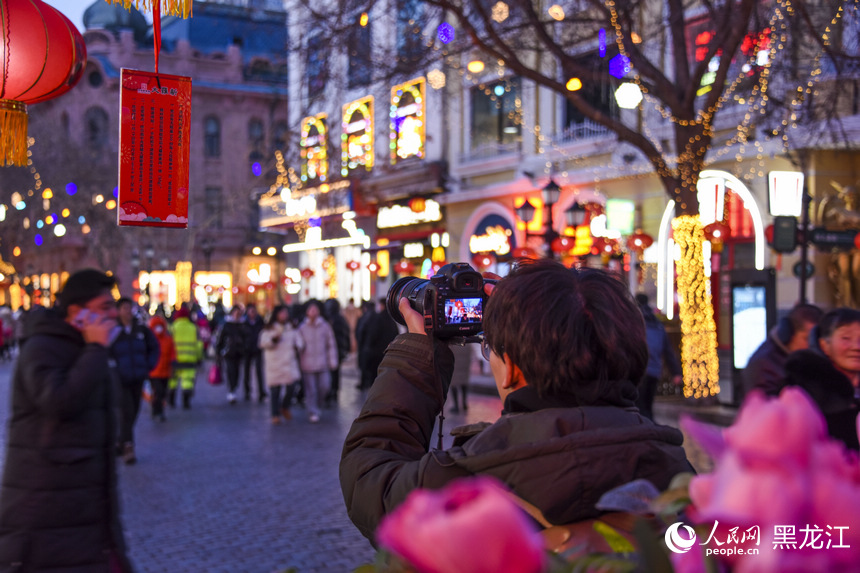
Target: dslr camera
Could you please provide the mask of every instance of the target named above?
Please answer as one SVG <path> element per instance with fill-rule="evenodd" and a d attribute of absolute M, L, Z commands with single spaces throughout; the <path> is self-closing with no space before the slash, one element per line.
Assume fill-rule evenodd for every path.
<path fill-rule="evenodd" d="M 467 263 L 450 263 L 443 266 L 430 280 L 413 277 L 404 277 L 399 279 L 391 286 L 386 299 L 386 307 L 390 315 L 397 323 L 405 325 L 404 319 L 398 308 L 401 299 L 406 298 L 412 308 L 424 316 L 425 332 L 440 339 L 474 336 L 483 331 L 482 318 L 484 306 L 488 298 L 483 288 L 485 282 L 492 283 L 497 281 L 485 279 Z"/>

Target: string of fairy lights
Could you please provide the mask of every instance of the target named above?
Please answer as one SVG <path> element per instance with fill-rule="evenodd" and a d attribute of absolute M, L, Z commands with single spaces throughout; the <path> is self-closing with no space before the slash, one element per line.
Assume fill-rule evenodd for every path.
<path fill-rule="evenodd" d="M 736 93 L 746 78 L 745 71 L 739 71 L 712 107 L 698 111 L 695 120 L 678 118 L 651 94 L 634 67 L 631 81 L 641 90 L 646 102 L 666 120 L 681 126 L 702 125 L 702 135 L 714 136 L 714 117 L 730 100 L 740 105 L 749 104 L 743 121 L 738 124 L 735 134 L 716 150 L 711 146 L 700 147 L 694 152 L 701 155 L 710 152 L 705 158 L 705 165 L 720 161 L 734 149 L 737 164 L 747 159 L 746 149 L 751 144 L 755 146 L 758 166 L 752 165 L 747 173 L 737 175 L 747 178 L 763 174 L 764 150 L 762 144 L 751 135 L 753 117 L 766 115 L 769 100 L 770 67 L 788 40 L 787 20 L 796 16 L 791 0 L 780 0 L 769 20 L 768 55 L 763 65 L 758 66 L 758 79 L 748 96 Z M 522 99 L 518 97 L 507 119 L 537 139 L 539 154 L 550 150 L 557 160 L 546 162 L 546 170 L 550 171 L 554 162 L 563 162 L 566 174 L 570 169 L 582 169 L 597 182 L 601 181 L 606 167 L 587 163 L 593 156 L 593 152 L 574 153 L 553 136 L 544 134 L 540 125 L 529 125 L 522 116 Z M 468 69 L 456 55 L 447 54 L 446 44 L 453 40 L 454 28 L 444 21 L 437 29 L 437 37 L 443 42 L 441 47 L 434 41 L 430 42 L 434 49 L 443 49 L 447 68 L 457 73 L 465 80 L 483 90 L 493 103 L 500 105 L 502 96 L 511 92 L 512 87 L 503 60 L 496 61 L 496 79 L 489 83 L 481 74 L 485 69 Z M 616 179 L 633 179 L 656 170 L 659 176 L 676 175 L 671 167 L 688 158 L 692 145 L 677 155 L 669 154 L 648 122 L 642 122 L 643 131 L 664 158 L 663 167 L 644 162 L 627 167 L 625 174 L 612 177 Z M 789 115 L 782 120 L 782 146 L 787 151 L 790 146 L 790 131 L 797 128 L 798 111 L 807 97 L 813 93 L 816 82 L 822 79 L 821 62 L 824 52 L 820 51 L 816 56 L 807 80 L 796 88 Z M 3 217 L 8 209 L 24 210 L 31 199 L 42 199 L 45 212 L 49 212 L 53 190 L 41 190 L 44 185 L 29 153 L 28 167 L 34 179 L 34 185 L 24 193 L 13 194 L 10 206 L 0 206 Z M 90 230 L 84 215 L 76 216 L 67 208 L 56 214 L 51 213 L 32 222 L 28 216 L 23 221 L 24 228 L 34 226 L 38 229 L 54 226 L 54 234 L 61 237 L 65 226 L 63 220 L 77 220 L 84 235 Z M 300 178 L 292 167 L 285 168 L 282 153 L 276 152 L 278 175 L 268 192 L 270 196 L 286 188 L 295 190 L 300 187 Z M 610 12 L 610 22 L 620 54 L 630 59 L 624 48 L 624 35 L 614 1 L 607 0 L 606 5 Z M 428 84 L 434 89 L 442 89 L 446 83 L 445 73 L 437 69 L 427 73 Z M 491 8 L 494 21 L 503 22 L 511 12 L 505 3 L 500 1 Z M 832 31 L 845 11 L 840 5 L 821 39 L 829 46 Z M 548 8 L 548 14 L 557 22 L 565 19 L 563 7 L 554 4 Z M 116 207 L 116 200 L 96 195 L 94 202 L 102 203 L 108 211 Z M 504 94 L 496 93 L 499 83 L 503 83 Z M 752 61 L 756 54 L 755 49 L 748 59 Z M 16 245 L 15 252 L 20 253 L 21 245 Z M 299 221 L 297 231 L 301 231 L 303 226 Z M 366 24 L 367 14 L 361 16 Z M 692 184 L 691 178 L 684 183 Z M 41 233 L 35 234 L 45 240 Z"/>

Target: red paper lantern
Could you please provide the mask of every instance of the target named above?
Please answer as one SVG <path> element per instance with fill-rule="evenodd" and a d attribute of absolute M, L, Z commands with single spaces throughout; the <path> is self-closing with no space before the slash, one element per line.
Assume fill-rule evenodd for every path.
<path fill-rule="evenodd" d="M 627 244 L 627 248 L 640 254 L 654 243 L 654 238 L 645 233 L 641 229 L 637 229 L 636 232 L 628 237 Z"/>
<path fill-rule="evenodd" d="M 575 246 L 575 238 L 569 236 L 563 235 L 558 237 L 557 237 L 551 242 L 550 247 L 553 252 L 558 253 L 569 251 L 571 249 Z"/>
<path fill-rule="evenodd" d="M 771 245 L 773 244 L 774 226 L 772 223 L 765 228 L 764 232 L 767 244 Z M 856 244 L 856 238 L 855 240 L 855 246 Z"/>
<path fill-rule="evenodd" d="M 415 265 L 404 259 L 399 262 L 395 265 L 395 269 L 402 274 L 409 274 L 413 273 L 415 269 Z"/>
<path fill-rule="evenodd" d="M 372 273 L 377 273 L 380 267 L 376 262 L 372 262 L 367 265 L 367 269 Z"/>
<path fill-rule="evenodd" d="M 530 259 L 534 259 L 539 258 L 539 254 L 533 249 L 528 247 L 518 247 L 513 250 L 512 254 L 514 258 L 518 259 L 525 258 Z"/>
<path fill-rule="evenodd" d="M 426 206 L 426 202 L 424 198 L 420 197 L 415 197 L 409 201 L 409 206 L 412 211 L 416 213 L 420 213 L 424 211 Z"/>
<path fill-rule="evenodd" d="M 491 266 L 495 261 L 495 256 L 491 254 L 475 254 L 472 259 L 472 263 L 476 269 L 485 269 Z"/>
<path fill-rule="evenodd" d="M 72 88 L 82 76 L 86 60 L 86 49 L 82 37 L 75 27 L 61 12 L 39 0 L 0 0 L 0 33 L 3 43 L 0 55 L 0 142 L 0 164 L 25 166 L 27 162 L 27 105 L 57 97 Z"/>
<path fill-rule="evenodd" d="M 315 273 L 312 269 L 308 268 L 306 268 L 301 270 L 301 276 L 306 279 L 313 277 Z"/>
<path fill-rule="evenodd" d="M 618 249 L 618 241 L 615 239 L 604 237 L 595 237 L 592 243 L 592 253 L 599 255 L 611 255 Z"/>
<path fill-rule="evenodd" d="M 729 226 L 719 221 L 717 221 L 705 226 L 704 231 L 706 239 L 712 242 L 717 242 L 721 243 L 727 239 L 730 235 L 731 230 Z"/>
<path fill-rule="evenodd" d="M 354 260 L 351 260 L 347 262 L 346 261 L 345 265 L 348 270 L 352 271 L 356 271 L 360 268 L 360 264 L 359 262 Z"/>

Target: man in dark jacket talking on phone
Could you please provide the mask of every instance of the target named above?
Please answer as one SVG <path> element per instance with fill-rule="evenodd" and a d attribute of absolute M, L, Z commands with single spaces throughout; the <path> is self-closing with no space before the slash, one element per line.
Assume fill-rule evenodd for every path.
<path fill-rule="evenodd" d="M 41 571 L 131 571 L 119 520 L 115 465 L 115 429 L 107 347 L 111 330 L 116 324 L 117 311 L 112 293 L 115 279 L 97 270 L 87 269 L 71 274 L 57 298 L 57 305 L 51 309 L 40 309 L 30 313 L 23 343 L 12 380 L 12 399 L 5 464 L 0 489 L 0 571 L 22 572 Z"/>

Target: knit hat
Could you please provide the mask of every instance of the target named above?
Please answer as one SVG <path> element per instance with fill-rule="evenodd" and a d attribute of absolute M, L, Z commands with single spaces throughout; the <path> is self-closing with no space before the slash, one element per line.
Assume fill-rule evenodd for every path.
<path fill-rule="evenodd" d="M 66 309 L 73 304 L 82 305 L 106 292 L 111 290 L 116 284 L 115 278 L 95 269 L 84 269 L 74 273 L 68 277 L 61 290 L 56 297 L 57 303 L 59 307 Z"/>

